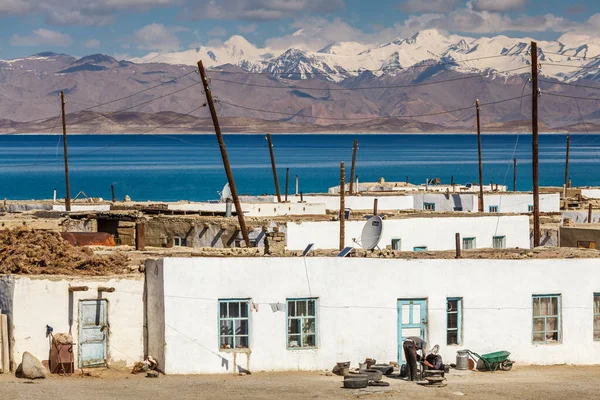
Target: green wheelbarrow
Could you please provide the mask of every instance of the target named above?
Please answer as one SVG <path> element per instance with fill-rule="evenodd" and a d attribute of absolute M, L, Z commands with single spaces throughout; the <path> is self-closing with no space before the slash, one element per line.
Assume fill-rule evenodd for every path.
<path fill-rule="evenodd" d="M 511 371 L 514 362 L 508 359 L 510 352 L 506 351 L 501 351 L 480 355 L 476 353 L 469 350 L 464 350 L 476 361 L 481 360 L 489 371 L 492 372 L 496 371 L 499 368 L 504 371 Z"/>

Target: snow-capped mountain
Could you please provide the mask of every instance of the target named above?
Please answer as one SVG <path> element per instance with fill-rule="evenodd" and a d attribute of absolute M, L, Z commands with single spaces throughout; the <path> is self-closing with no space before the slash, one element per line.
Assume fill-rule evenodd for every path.
<path fill-rule="evenodd" d="M 354 42 L 335 42 L 317 51 L 310 51 L 294 48 L 279 50 L 257 47 L 240 36 L 233 36 L 219 47 L 198 47 L 187 51 L 161 54 L 155 53 L 128 60 L 137 63 L 159 62 L 173 64 L 195 65 L 200 58 L 207 67 L 214 68 L 228 63 L 253 72 L 269 72 L 289 78 L 306 79 L 318 76 L 336 82 L 358 75 L 361 71 L 370 70 L 377 75 L 398 73 L 402 70 L 429 62 L 433 63 L 440 62 L 459 72 L 490 72 L 498 74 L 520 74 L 526 72 L 530 61 L 529 53 L 531 38 L 511 38 L 504 36 L 473 38 L 455 35 L 447 35 L 435 29 L 420 31 L 409 38 L 397 38 L 392 41 L 375 46 L 369 46 Z M 562 80 L 580 79 L 581 72 L 576 68 L 585 67 L 586 74 L 598 73 L 596 55 L 600 54 L 600 37 L 585 36 L 568 32 L 555 41 L 538 41 L 538 49 L 543 75 Z"/>

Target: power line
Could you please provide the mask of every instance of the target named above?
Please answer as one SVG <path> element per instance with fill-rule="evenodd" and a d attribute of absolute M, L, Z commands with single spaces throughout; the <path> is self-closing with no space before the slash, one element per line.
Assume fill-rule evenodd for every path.
<path fill-rule="evenodd" d="M 572 99 L 585 100 L 600 101 L 600 98 L 592 97 L 585 97 L 568 95 L 560 94 L 557 93 L 543 92 L 544 96 L 545 95 L 556 97 L 568 98 Z"/>
<path fill-rule="evenodd" d="M 600 67 L 600 66 L 577 66 L 571 65 L 561 64 L 550 62 L 544 62 L 539 64 L 543 66 L 543 67 L 550 66 L 562 67 L 569 68 L 573 68 L 581 70 L 588 69 L 599 69 Z"/>
<path fill-rule="evenodd" d="M 247 110 L 274 114 L 313 119 L 334 120 L 364 120 L 397 119 L 408 119 L 440 115 L 449 114 L 460 111 L 462 111 L 473 108 L 472 106 L 464 107 L 452 110 L 423 114 L 415 115 L 383 116 L 359 117 L 350 118 L 332 117 L 324 117 L 300 115 L 296 113 L 290 113 L 267 110 L 259 109 L 235 104 L 220 100 L 219 103 L 231 106 L 231 107 L 245 109 Z M 491 102 L 481 104 L 481 106 L 486 106 L 498 104 L 530 96 L 532 96 L 529 93 L 528 95 L 515 97 L 507 99 Z"/>
<path fill-rule="evenodd" d="M 600 87 L 585 85 L 578 84 L 565 82 L 556 81 L 552 81 L 543 79 L 539 79 L 540 82 L 542 82 L 550 84 L 556 84 L 568 86 L 578 87 L 592 89 L 600 90 Z"/>
<path fill-rule="evenodd" d="M 363 87 L 343 88 L 336 87 L 334 88 L 319 88 L 305 87 L 293 85 L 278 86 L 240 82 L 218 78 L 211 78 L 212 81 L 216 81 L 244 86 L 265 88 L 272 89 L 286 89 L 303 90 L 326 91 L 354 91 L 376 89 L 390 89 L 405 88 L 425 86 L 450 82 L 465 80 L 483 77 L 485 76 L 481 74 L 475 74 L 477 75 L 472 75 L 436 81 L 412 84 L 394 85 L 370 86 Z M 524 66 L 511 70 L 505 71 L 501 71 L 498 73 L 507 73 L 528 68 L 530 67 Z"/>
<path fill-rule="evenodd" d="M 575 55 L 571 56 L 569 55 L 551 52 L 541 50 L 543 54 L 548 54 L 561 56 L 565 57 L 582 59 L 585 60 L 589 59 L 591 60 L 596 59 L 600 59 L 600 55 L 592 57 L 588 57 L 576 56 Z"/>

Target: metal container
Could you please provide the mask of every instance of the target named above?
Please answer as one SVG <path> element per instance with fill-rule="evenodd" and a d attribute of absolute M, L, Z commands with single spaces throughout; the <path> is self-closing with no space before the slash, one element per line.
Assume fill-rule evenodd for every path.
<path fill-rule="evenodd" d="M 459 370 L 467 370 L 469 366 L 469 358 L 468 351 L 466 350 L 459 350 L 457 351 L 456 362 L 456 369 Z"/>

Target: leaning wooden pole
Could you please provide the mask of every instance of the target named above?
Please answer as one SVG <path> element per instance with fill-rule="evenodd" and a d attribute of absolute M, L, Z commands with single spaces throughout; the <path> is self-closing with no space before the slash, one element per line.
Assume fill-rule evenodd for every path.
<path fill-rule="evenodd" d="M 477 98 L 476 103 L 477 130 L 478 152 L 479 178 L 479 197 L 478 206 L 479 212 L 484 212 L 484 200 L 483 187 L 482 164 L 482 157 L 481 136 L 480 113 L 480 104 Z"/>
<path fill-rule="evenodd" d="M 570 151 L 570 142 L 571 144 L 570 132 L 567 136 L 566 151 L 565 172 L 564 187 L 564 191 L 563 198 L 567 198 L 568 180 L 569 159 Z"/>
<path fill-rule="evenodd" d="M 539 198 L 539 165 L 538 160 L 539 152 L 538 109 L 538 58 L 537 43 L 532 40 L 531 47 L 532 98 L 532 167 L 533 189 L 533 241 L 534 247 L 538 247 L 540 244 L 540 223 L 539 219 L 540 215 Z"/>
<path fill-rule="evenodd" d="M 198 67 L 207 101 L 209 107 L 217 138 L 226 174 L 236 210 L 236 212 L 242 233 L 243 238 L 247 248 L 251 246 L 243 212 L 236 188 L 228 157 L 216 111 L 208 80 L 201 59 L 198 63 Z"/>
<path fill-rule="evenodd" d="M 339 219 L 340 223 L 339 244 L 339 251 L 343 250 L 345 246 L 345 173 L 344 162 L 341 162 L 340 167 L 340 212 Z"/>
<path fill-rule="evenodd" d="M 272 169 L 274 180 L 277 198 L 278 203 L 281 203 L 281 196 L 278 178 L 277 175 L 276 163 L 275 162 L 273 146 L 271 136 L 268 132 L 267 134 L 267 138 L 269 149 Z"/>
<path fill-rule="evenodd" d="M 517 159 L 515 158 L 513 158 L 513 192 L 516 192 L 517 190 Z"/>
<path fill-rule="evenodd" d="M 357 156 L 358 141 L 354 139 L 353 148 L 353 152 L 351 169 L 349 193 L 351 196 L 354 195 L 354 188 L 355 172 L 356 154 Z"/>
<path fill-rule="evenodd" d="M 69 173 L 68 162 L 68 147 L 67 143 L 66 122 L 65 104 L 66 104 L 64 93 L 64 91 L 61 91 L 61 104 L 62 118 L 63 136 L 64 158 L 65 179 L 66 183 L 65 206 L 65 210 L 69 213 L 71 210 L 70 187 Z"/>

